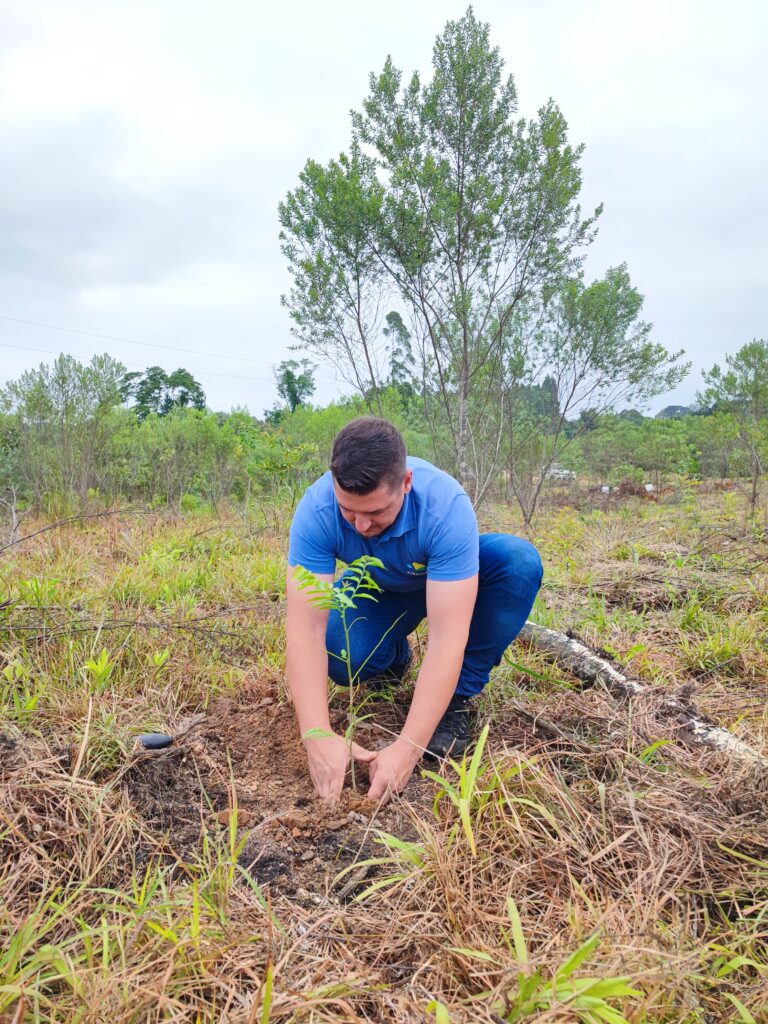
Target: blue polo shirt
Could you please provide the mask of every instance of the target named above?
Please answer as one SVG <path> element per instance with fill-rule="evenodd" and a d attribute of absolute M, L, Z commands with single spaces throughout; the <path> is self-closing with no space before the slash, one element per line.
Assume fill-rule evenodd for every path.
<path fill-rule="evenodd" d="M 379 536 L 365 538 L 342 516 L 335 496 L 331 471 L 327 472 L 307 490 L 297 508 L 290 530 L 289 565 L 301 565 L 315 573 L 331 574 L 335 572 L 337 559 L 347 564 L 364 555 L 376 556 L 384 563 L 384 570 L 372 569 L 372 576 L 386 591 L 412 591 L 424 588 L 427 580 L 452 581 L 470 578 L 479 571 L 479 533 L 476 517 L 469 497 L 457 481 L 425 460 L 409 457 L 406 464 L 413 469 L 412 490 L 405 496 L 403 506 L 394 522 Z"/>

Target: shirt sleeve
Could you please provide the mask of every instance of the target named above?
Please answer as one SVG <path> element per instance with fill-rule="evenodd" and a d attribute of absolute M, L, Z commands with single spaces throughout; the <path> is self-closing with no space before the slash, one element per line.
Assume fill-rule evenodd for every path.
<path fill-rule="evenodd" d="M 462 493 L 454 498 L 439 523 L 432 536 L 428 555 L 427 578 L 437 581 L 456 581 L 470 578 L 479 572 L 479 532 L 476 516 L 469 497 Z"/>
<path fill-rule="evenodd" d="M 327 529 L 311 495 L 308 491 L 298 505 L 291 524 L 288 563 L 292 566 L 300 565 L 314 573 L 331 574 L 336 570 L 336 555 Z"/>

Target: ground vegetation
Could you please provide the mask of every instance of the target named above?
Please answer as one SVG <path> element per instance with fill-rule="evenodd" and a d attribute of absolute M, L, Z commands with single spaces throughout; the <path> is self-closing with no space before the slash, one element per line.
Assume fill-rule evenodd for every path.
<path fill-rule="evenodd" d="M 477 730 L 488 727 L 479 757 L 413 780 L 402 798 L 386 809 L 370 806 L 350 789 L 332 810 L 315 802 L 283 682 L 285 515 L 265 519 L 261 509 L 121 512 L 57 525 L 31 516 L 0 562 L 0 1009 L 8 1020 L 215 1021 L 628 1021 L 634 1024 L 762 1020 L 768 996 L 766 941 L 768 854 L 764 779 L 754 769 L 687 742 L 685 731 L 658 710 L 668 699 L 688 700 L 754 749 L 767 753 L 766 539 L 735 491 L 683 482 L 658 498 L 599 495 L 577 508 L 548 493 L 534 533 L 548 572 L 533 618 L 546 627 L 569 630 L 647 686 L 642 696 L 622 702 L 600 685 L 587 686 L 522 642 L 512 646 L 478 708 Z M 373 716 L 357 723 L 359 743 L 385 743 L 404 713 L 408 689 L 365 709 Z M 515 505 L 487 504 L 483 528 L 521 529 Z M 149 731 L 169 732 L 177 738 L 167 752 L 142 752 L 135 737 Z M 334 699 L 334 727 L 348 726 L 348 698 Z M 425 639 L 417 632 L 412 641 L 417 664 Z"/>

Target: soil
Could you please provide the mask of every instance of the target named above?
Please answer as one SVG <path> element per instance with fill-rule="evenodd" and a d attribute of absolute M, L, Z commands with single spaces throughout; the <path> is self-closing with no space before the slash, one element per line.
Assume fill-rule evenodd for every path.
<path fill-rule="evenodd" d="M 254 684 L 237 697 L 219 699 L 201 721 L 167 751 L 137 754 L 137 760 L 126 776 L 133 804 L 155 831 L 164 834 L 177 857 L 187 861 L 200 849 L 203 833 L 218 830 L 225 841 L 232 817 L 233 793 L 237 806 L 237 839 L 245 841 L 238 861 L 259 884 L 310 903 L 350 898 L 365 886 L 370 870 L 353 871 L 336 883 L 338 873 L 352 863 L 384 852 L 374 840 L 379 829 L 406 838 L 414 836 L 410 806 L 430 807 L 433 797 L 432 785 L 415 774 L 403 795 L 382 808 L 365 799 L 368 783 L 366 765 L 356 765 L 357 792 L 347 785 L 339 802 L 330 806 L 317 799 L 308 772 L 306 758 L 291 705 L 278 697 L 276 687 Z M 355 741 L 375 750 L 391 740 L 386 730 L 398 732 L 406 707 L 379 701 L 365 709 L 372 718 L 360 725 Z M 333 727 L 342 734 L 347 724 L 347 712 L 336 708 L 331 712 Z"/>

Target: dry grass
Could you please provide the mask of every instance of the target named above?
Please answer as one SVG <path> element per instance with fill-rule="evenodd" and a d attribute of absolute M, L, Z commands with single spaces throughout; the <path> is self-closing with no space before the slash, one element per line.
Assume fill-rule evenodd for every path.
<path fill-rule="evenodd" d="M 598 689 L 582 691 L 528 650 L 514 649 L 480 709 L 492 730 L 476 779 L 468 785 L 465 825 L 447 795 L 431 811 L 412 809 L 408 843 L 382 835 L 380 864 L 360 868 L 345 904 L 334 889 L 300 902 L 258 887 L 238 861 L 248 831 L 238 827 L 235 791 L 228 829 L 213 829 L 202 797 L 199 845 L 191 856 L 151 828 L 124 786 L 135 733 L 159 727 L 175 730 L 221 693 L 240 691 L 245 680 L 280 671 L 282 660 L 281 584 L 284 538 L 241 522 L 171 521 L 160 517 L 107 519 L 48 533 L 4 555 L 0 583 L 13 604 L 0 613 L 0 742 L 0 1018 L 9 1021 L 207 1022 L 610 1021 L 706 1023 L 768 1019 L 768 837 L 766 779 L 737 772 L 719 757 L 687 749 L 663 730 L 646 702 L 623 708 Z M 744 534 L 741 513 L 728 496 L 684 496 L 675 504 L 636 504 L 598 513 L 557 510 L 542 520 L 537 536 L 548 566 L 548 586 L 536 613 L 545 624 L 573 628 L 659 687 L 693 686 L 698 703 L 755 746 L 766 740 L 766 542 L 759 533 Z M 584 962 L 563 968 L 580 947 Z M 457 783 L 457 769 L 447 766 L 445 782 Z"/>

